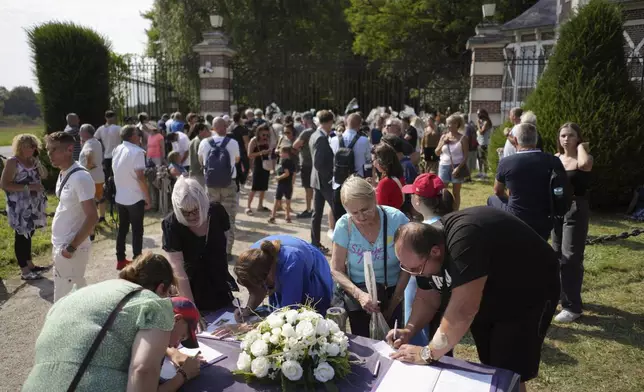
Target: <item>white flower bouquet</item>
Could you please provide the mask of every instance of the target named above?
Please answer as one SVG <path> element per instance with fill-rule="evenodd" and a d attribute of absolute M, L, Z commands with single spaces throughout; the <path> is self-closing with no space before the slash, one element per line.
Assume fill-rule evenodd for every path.
<path fill-rule="evenodd" d="M 327 319 L 307 306 L 303 306 L 298 309 L 284 308 L 275 311 L 244 336 L 240 346 L 242 350 L 237 361 L 237 369 L 234 373 L 245 377 L 247 381 L 255 381 L 280 383 L 283 391 L 295 390 L 299 385 L 308 388 L 322 383 L 329 391 L 337 390 L 334 381 L 345 378 L 350 372 L 350 366 L 348 349 L 349 341 L 344 332 L 340 330 L 336 322 Z"/>

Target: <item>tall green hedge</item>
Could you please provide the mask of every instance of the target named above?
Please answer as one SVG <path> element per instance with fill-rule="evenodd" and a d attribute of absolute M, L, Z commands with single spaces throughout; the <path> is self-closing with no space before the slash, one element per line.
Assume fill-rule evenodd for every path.
<path fill-rule="evenodd" d="M 109 80 L 110 46 L 108 40 L 91 29 L 68 22 L 49 22 L 27 30 L 28 40 L 32 51 L 33 61 L 40 91 L 43 116 L 47 133 L 63 130 L 66 126 L 65 115 L 71 112 L 78 114 L 82 123 L 88 123 L 98 126 L 104 122 L 104 111 L 109 108 L 110 85 Z"/>
<path fill-rule="evenodd" d="M 560 36 L 546 69 L 533 93 L 528 98 L 524 108 L 534 111 L 538 118 L 538 129 L 544 140 L 544 150 L 552 152 L 556 151 L 559 127 L 567 121 L 577 122 L 582 128 L 584 140 L 590 142 L 591 153 L 594 157 L 593 178 L 590 197 L 593 207 L 608 208 L 627 203 L 635 187 L 644 183 L 644 167 L 642 163 L 644 139 L 644 107 L 641 96 L 629 79 L 624 50 L 623 23 L 620 7 L 605 0 L 592 0 L 589 4 L 581 8 L 576 16 L 561 27 Z"/>

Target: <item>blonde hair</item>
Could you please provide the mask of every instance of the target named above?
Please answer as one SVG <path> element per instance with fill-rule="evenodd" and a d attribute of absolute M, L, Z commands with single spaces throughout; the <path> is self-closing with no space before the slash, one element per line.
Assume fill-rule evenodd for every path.
<path fill-rule="evenodd" d="M 176 162 L 174 161 L 181 157 L 180 156 L 179 152 L 175 151 L 173 151 L 169 153 L 167 158 L 170 163 L 179 163 L 181 162 Z"/>
<path fill-rule="evenodd" d="M 22 148 L 26 143 L 30 143 L 33 146 L 38 149 L 42 148 L 40 141 L 35 135 L 31 134 L 19 134 L 14 137 L 12 143 L 12 152 L 14 156 L 19 156 Z"/>
<path fill-rule="evenodd" d="M 351 175 L 343 184 L 341 190 L 341 201 L 344 206 L 349 202 L 355 200 L 370 201 L 375 201 L 375 190 L 366 180 L 356 175 Z"/>
<path fill-rule="evenodd" d="M 458 126 L 458 130 L 460 130 L 464 129 L 465 123 L 464 116 L 458 113 L 455 113 L 451 115 L 446 119 L 446 124 L 448 124 L 451 122 L 457 122 Z"/>

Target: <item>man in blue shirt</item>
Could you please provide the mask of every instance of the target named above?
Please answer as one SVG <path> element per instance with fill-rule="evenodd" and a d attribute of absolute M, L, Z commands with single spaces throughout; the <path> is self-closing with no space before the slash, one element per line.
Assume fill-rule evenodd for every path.
<path fill-rule="evenodd" d="M 518 125 L 514 129 L 514 137 L 517 148 L 517 153 L 501 160 L 498 167 L 494 188 L 495 195 L 490 197 L 487 204 L 504 210 L 520 218 L 539 234 L 546 241 L 552 229 L 551 208 L 551 194 L 550 183 L 551 173 L 553 169 L 565 177 L 565 170 L 560 160 L 554 156 L 543 152 L 536 148 L 538 136 L 536 129 L 532 124 L 523 123 Z M 506 188 L 510 191 L 510 195 L 506 195 Z"/>

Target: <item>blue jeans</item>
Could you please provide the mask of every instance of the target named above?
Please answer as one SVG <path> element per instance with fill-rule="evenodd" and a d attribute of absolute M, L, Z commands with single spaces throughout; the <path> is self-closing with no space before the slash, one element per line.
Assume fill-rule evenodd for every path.
<path fill-rule="evenodd" d="M 404 293 L 404 319 L 405 325 L 407 324 L 411 315 L 413 302 L 417 291 L 417 286 L 416 277 L 412 276 L 409 281 Z M 420 331 L 410 340 L 410 344 L 422 346 L 426 346 L 429 342 L 430 336 L 429 326 L 427 326 Z"/>

